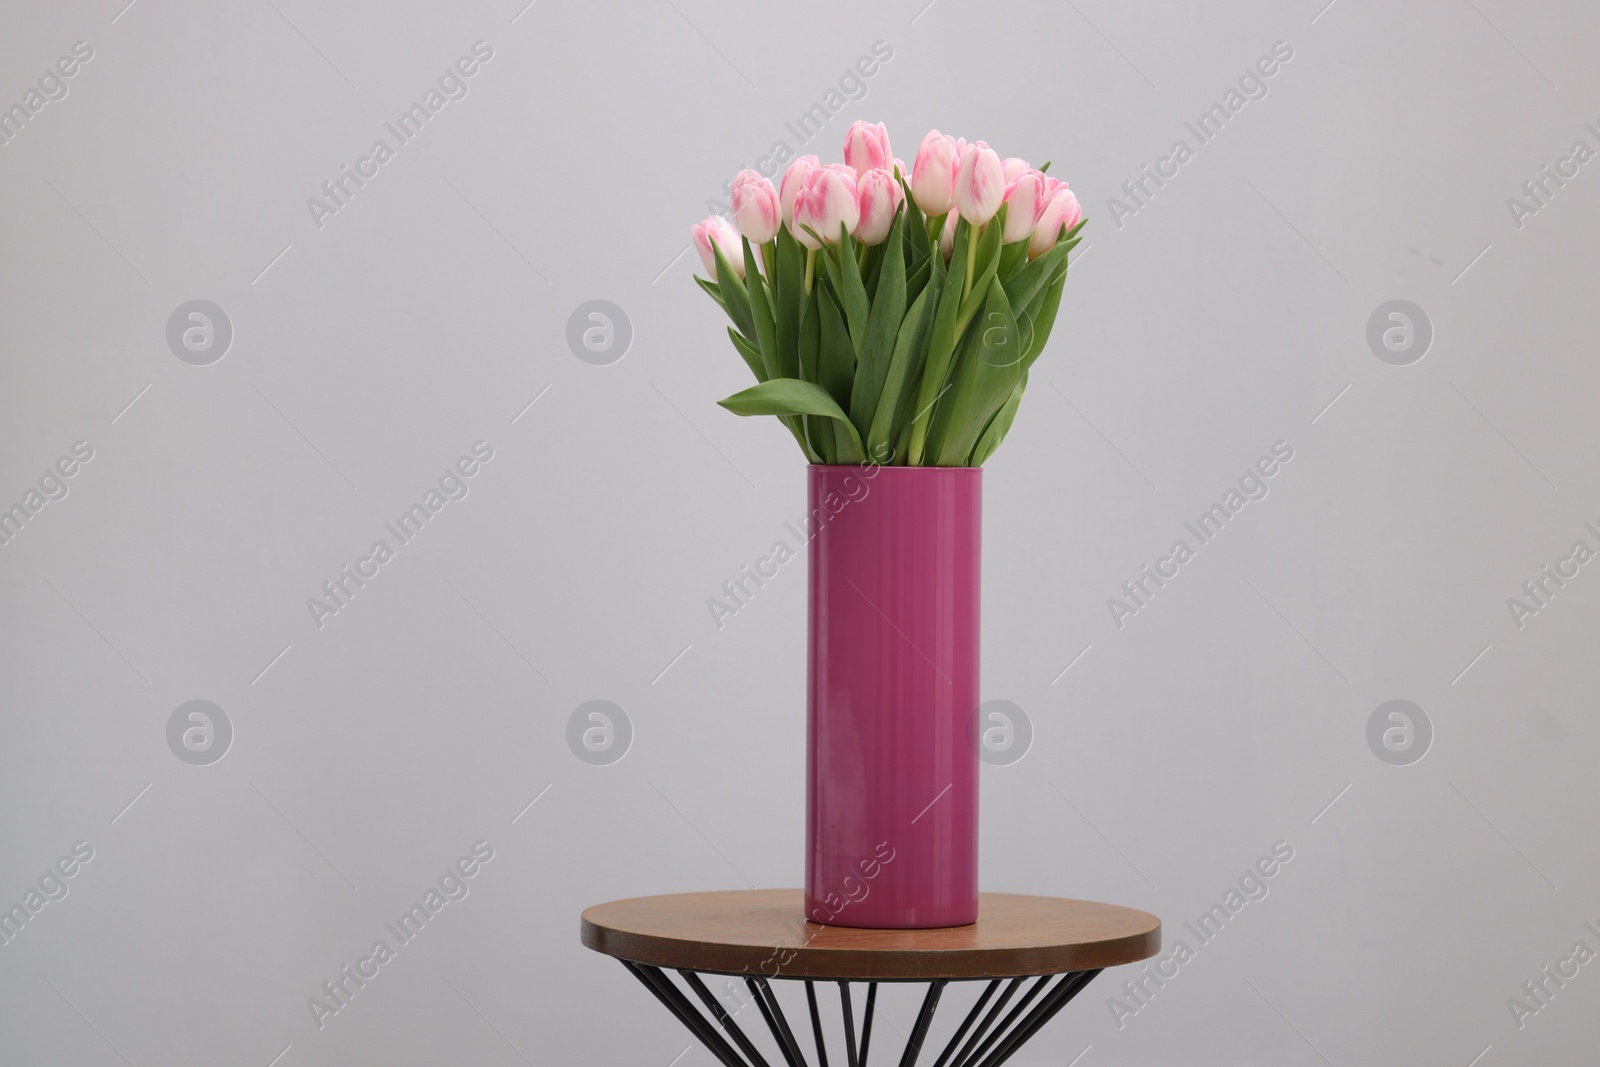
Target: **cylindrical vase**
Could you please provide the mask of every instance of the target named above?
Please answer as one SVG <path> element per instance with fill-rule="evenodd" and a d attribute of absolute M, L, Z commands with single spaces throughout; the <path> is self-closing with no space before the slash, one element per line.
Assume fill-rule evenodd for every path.
<path fill-rule="evenodd" d="M 977 915 L 978 705 L 981 506 L 981 468 L 811 465 L 808 478 L 809 575 L 806 914 L 812 921 L 854 927 L 926 928 L 971 924 Z"/>

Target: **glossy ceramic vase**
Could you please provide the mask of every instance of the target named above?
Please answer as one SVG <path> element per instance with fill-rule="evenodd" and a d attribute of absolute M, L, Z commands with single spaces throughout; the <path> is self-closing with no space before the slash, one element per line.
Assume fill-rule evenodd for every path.
<path fill-rule="evenodd" d="M 809 589 L 806 915 L 815 922 L 854 927 L 926 928 L 971 924 L 977 916 L 978 698 L 981 504 L 981 469 L 814 465 L 809 468 Z"/>

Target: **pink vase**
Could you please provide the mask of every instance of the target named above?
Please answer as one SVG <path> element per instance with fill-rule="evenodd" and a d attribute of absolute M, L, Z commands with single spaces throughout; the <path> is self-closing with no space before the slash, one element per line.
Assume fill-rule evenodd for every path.
<path fill-rule="evenodd" d="M 809 630 L 806 915 L 814 921 L 853 927 L 926 928 L 969 924 L 977 915 L 978 692 L 981 502 L 981 469 L 814 465 L 809 468 Z"/>

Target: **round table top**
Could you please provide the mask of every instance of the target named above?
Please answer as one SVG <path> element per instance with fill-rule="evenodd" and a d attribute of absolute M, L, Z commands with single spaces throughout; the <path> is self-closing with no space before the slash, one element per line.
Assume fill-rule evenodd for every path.
<path fill-rule="evenodd" d="M 1153 956 L 1160 949 L 1160 922 L 1154 915 L 1126 907 L 1071 899 L 1000 893 L 980 893 L 978 920 L 972 925 L 931 929 L 870 929 L 822 925 L 804 919 L 801 889 L 769 889 L 675 894 L 625 899 L 589 907 L 582 915 L 581 942 L 590 949 L 636 963 L 714 973 L 857 980 L 967 979 L 1052 974 L 1122 965 Z"/>

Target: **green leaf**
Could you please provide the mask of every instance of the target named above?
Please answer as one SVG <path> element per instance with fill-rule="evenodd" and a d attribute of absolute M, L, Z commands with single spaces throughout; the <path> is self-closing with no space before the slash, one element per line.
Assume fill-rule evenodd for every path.
<path fill-rule="evenodd" d="M 856 244 L 841 224 L 841 239 L 836 247 L 839 263 L 839 279 L 836 283 L 836 293 L 848 324 L 851 338 L 859 355 L 867 325 L 870 309 L 870 303 L 857 264 L 855 254 Z"/>
<path fill-rule="evenodd" d="M 1031 240 L 1031 234 L 1027 234 L 1019 241 L 1003 246 L 997 276 L 1004 280 L 1012 276 L 1020 267 L 1026 263 L 1026 256 Z"/>
<path fill-rule="evenodd" d="M 759 382 L 766 382 L 764 362 L 757 347 L 729 326 L 728 333 L 735 347 Z M 821 462 L 821 458 L 805 437 L 805 429 L 802 418 L 785 416 L 780 419 L 795 438 L 808 462 Z"/>
<path fill-rule="evenodd" d="M 961 293 L 969 244 L 968 225 L 965 220 L 958 220 L 954 237 L 954 248 L 948 270 L 944 272 L 945 283 L 940 293 L 938 307 L 929 341 L 928 352 L 917 394 L 915 415 L 904 456 L 908 465 L 921 465 L 933 407 L 940 396 L 959 335 L 956 330 L 956 319 L 961 301 Z"/>
<path fill-rule="evenodd" d="M 892 225 L 886 246 L 895 249 L 895 254 L 883 256 L 882 273 L 861 343 L 858 347 L 858 361 L 849 403 L 849 412 L 853 423 L 861 433 L 866 434 L 874 419 L 906 308 L 906 283 L 904 258 L 900 251 L 901 223 L 898 217 Z"/>
<path fill-rule="evenodd" d="M 1057 270 L 1065 270 L 1065 262 L 1069 254 L 1081 241 L 1081 231 L 1087 220 L 1084 219 L 1058 239 L 1057 244 L 1048 252 L 1017 270 L 1011 278 L 1006 279 L 1007 294 L 1014 307 L 1030 302 L 1056 274 Z"/>
<path fill-rule="evenodd" d="M 750 310 L 749 297 L 744 283 L 714 241 L 712 245 L 717 267 L 717 283 L 724 302 L 725 309 L 736 326 L 745 337 L 753 339 L 757 336 Z"/>
<path fill-rule="evenodd" d="M 961 304 L 956 329 L 958 335 L 964 330 L 986 301 L 990 280 L 997 274 L 1001 249 L 1001 239 L 1005 212 L 1008 205 L 1002 204 L 999 213 L 991 220 L 979 241 L 975 263 L 976 269 L 971 290 Z"/>
<path fill-rule="evenodd" d="M 1058 236 L 1057 244 L 1048 252 L 1023 267 L 1017 269 L 1007 281 L 1007 292 L 1014 306 L 1032 299 L 1033 293 L 1043 289 L 1046 278 L 1052 277 L 1057 265 L 1082 241 L 1081 231 L 1088 219 L 1081 219 L 1075 226 Z M 1014 278 L 1016 285 L 1011 284 Z"/>
<path fill-rule="evenodd" d="M 750 306 L 763 363 L 769 380 L 785 378 L 781 362 L 775 324 L 772 313 L 767 285 L 761 274 L 750 242 L 745 238 L 741 238 Z M 785 416 L 781 419 L 805 451 L 809 448 L 805 430 L 798 416 Z"/>
<path fill-rule="evenodd" d="M 910 270 L 907 280 L 906 290 L 908 303 L 914 303 L 927 284 L 932 272 L 931 262 L 925 260 Z"/>
<path fill-rule="evenodd" d="M 982 319 L 966 337 L 952 379 L 954 387 L 939 410 L 929 435 L 930 451 L 937 466 L 954 466 L 967 463 L 983 430 L 1013 391 L 1023 371 L 1030 340 L 1013 313 L 1000 280 L 991 277 Z"/>
<path fill-rule="evenodd" d="M 1014 307 L 1022 307 L 1032 302 L 1054 275 L 1067 257 L 1068 248 L 1059 242 L 1055 247 L 1023 267 L 1004 283 L 1008 299 Z"/>
<path fill-rule="evenodd" d="M 931 330 L 943 280 L 942 275 L 935 275 L 915 301 L 900 326 L 885 380 L 878 399 L 866 438 L 869 454 L 876 456 L 896 438 L 914 377 L 914 371 L 920 368 Z"/>
<path fill-rule="evenodd" d="M 844 412 L 829 394 L 817 384 L 796 379 L 778 378 L 761 383 L 719 401 L 719 405 L 740 416 L 761 415 L 794 416 L 813 415 L 826 417 L 843 426 L 854 452 L 845 458 L 847 462 L 863 462 L 864 454 L 860 439 Z"/>
<path fill-rule="evenodd" d="M 928 237 L 927 220 L 911 196 L 905 182 L 902 178 L 900 183 L 905 191 L 903 202 L 901 225 L 902 235 L 901 244 L 906 262 L 908 306 L 918 297 L 932 272 L 932 262 L 937 252 L 936 244 L 930 249 Z"/>
<path fill-rule="evenodd" d="M 779 352 L 779 365 L 783 376 L 814 380 L 814 376 L 803 373 L 800 368 L 798 344 L 805 300 L 804 285 L 805 251 L 786 226 L 780 228 L 776 240 L 774 300 L 774 314 Z"/>
<path fill-rule="evenodd" d="M 865 260 L 862 266 L 862 274 L 870 305 L 875 302 L 878 282 L 882 272 L 883 263 L 886 257 L 886 250 L 893 246 L 887 241 L 878 245 L 865 247 Z"/>
<path fill-rule="evenodd" d="M 741 238 L 745 268 L 745 280 L 756 339 L 763 357 L 769 379 L 784 377 L 779 360 L 776 332 L 766 285 L 757 266 L 753 250 L 748 239 Z"/>
<path fill-rule="evenodd" d="M 721 294 L 720 287 L 715 283 L 694 275 L 694 281 L 726 312 L 726 304 Z"/>
<path fill-rule="evenodd" d="M 949 212 L 936 216 L 925 216 L 925 234 L 930 259 L 936 255 L 942 261 L 944 257 L 939 251 L 940 239 L 949 214 Z"/>
<path fill-rule="evenodd" d="M 1028 374 L 1024 371 L 1009 397 L 992 419 L 980 437 L 967 466 L 981 466 L 993 454 L 1008 432 L 1013 422 L 1027 384 Z"/>
<path fill-rule="evenodd" d="M 818 383 L 831 395 L 842 410 L 849 402 L 856 370 L 856 359 L 849 333 L 830 287 L 819 285 L 814 291 L 820 298 L 820 322 Z M 836 456 L 845 454 L 849 447 L 840 428 L 833 425 L 832 450 Z"/>
<path fill-rule="evenodd" d="M 822 287 L 818 286 L 816 291 L 810 294 L 802 293 L 797 336 L 797 350 L 798 372 L 796 376 L 806 381 L 819 382 L 818 354 L 820 330 L 819 303 Z"/>
<path fill-rule="evenodd" d="M 1024 361 L 1025 372 L 1039 356 L 1052 330 L 1062 297 L 1068 268 L 1063 261 L 1059 274 L 1044 290 L 1039 308 L 1029 314 L 1033 324 L 1033 333 L 1029 350 Z"/>
<path fill-rule="evenodd" d="M 932 270 L 932 262 L 938 252 L 936 240 L 930 248 L 928 229 L 928 221 L 907 190 L 903 200 L 902 238 L 908 281 L 908 302 L 913 301 L 920 292 Z"/>
<path fill-rule="evenodd" d="M 739 238 L 744 254 L 744 283 L 749 301 L 750 321 L 755 327 L 756 345 L 739 346 L 739 354 L 749 362 L 749 353 L 746 348 L 754 349 L 765 373 L 756 376 L 764 382 L 786 377 L 778 347 L 778 329 L 773 321 L 770 292 L 755 259 L 755 250 L 750 245 L 749 238 Z M 806 431 L 799 416 L 785 415 L 778 418 L 794 437 L 806 459 L 813 459 L 816 454 L 806 438 Z M 774 258 L 776 251 L 770 251 L 767 258 Z M 722 269 L 722 261 L 718 260 L 718 270 Z"/>
<path fill-rule="evenodd" d="M 760 351 L 731 326 L 728 329 L 728 334 L 736 349 L 747 364 L 758 382 L 764 381 L 768 379 Z"/>
<path fill-rule="evenodd" d="M 849 403 L 856 370 L 855 352 L 831 287 L 819 286 L 813 291 L 819 303 L 820 322 L 817 381 L 835 400 L 842 408 Z"/>
<path fill-rule="evenodd" d="M 926 218 L 911 195 L 909 187 L 902 175 L 899 179 L 903 192 L 903 246 L 907 261 L 908 275 L 914 274 L 917 269 L 929 260 L 930 254 Z"/>
<path fill-rule="evenodd" d="M 812 295 L 803 295 L 805 305 L 801 314 L 798 350 L 801 380 L 819 383 L 820 315 L 820 298 L 823 288 L 819 285 Z M 823 462 L 831 462 L 833 437 L 831 428 L 815 416 L 803 416 L 802 421 L 807 441 Z"/>
<path fill-rule="evenodd" d="M 795 437 L 808 463 L 820 463 L 824 461 L 806 436 L 808 432 L 806 423 L 809 416 L 801 416 L 787 417 L 781 420 Z"/>
<path fill-rule="evenodd" d="M 912 420 L 906 420 L 903 425 L 897 438 L 890 465 L 901 466 L 909 465 L 908 453 L 910 440 L 913 428 Z"/>

